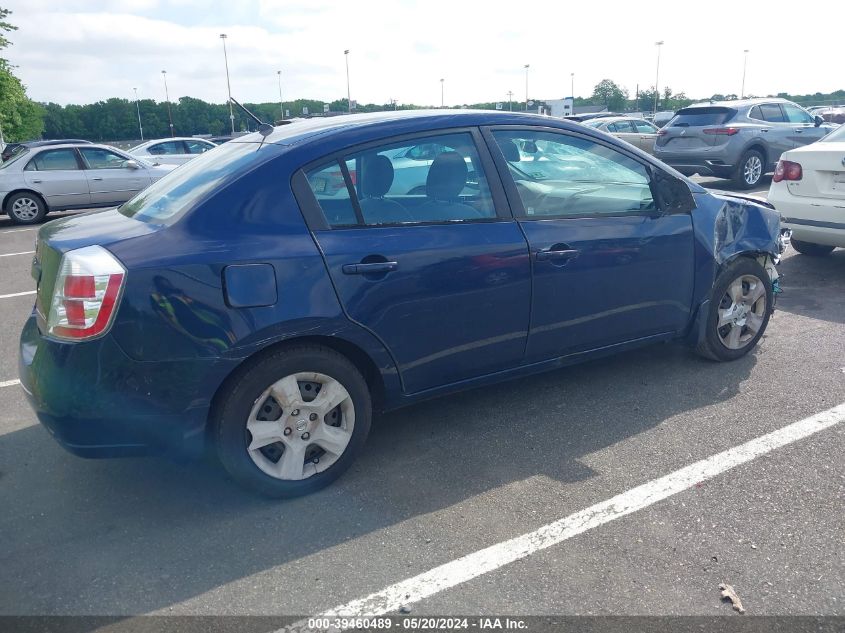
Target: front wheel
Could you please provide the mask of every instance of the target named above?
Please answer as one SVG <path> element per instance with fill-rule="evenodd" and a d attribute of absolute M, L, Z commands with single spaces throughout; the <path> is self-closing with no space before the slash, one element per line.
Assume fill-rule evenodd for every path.
<path fill-rule="evenodd" d="M 697 348 L 698 353 L 712 360 L 721 361 L 735 360 L 747 354 L 758 342 L 764 333 L 770 318 L 773 299 L 772 285 L 767 272 L 756 260 L 741 257 L 730 264 L 718 277 L 711 293 L 705 335 Z"/>
<path fill-rule="evenodd" d="M 371 422 L 371 400 L 366 381 L 356 367 L 338 352 L 318 346 L 302 345 L 281 349 L 248 368 L 239 375 L 225 395 L 213 422 L 218 455 L 224 467 L 239 484 L 267 496 L 278 498 L 304 495 L 323 488 L 340 476 L 352 463 L 364 444 Z"/>
<path fill-rule="evenodd" d="M 824 245 L 801 241 L 793 238 L 790 242 L 793 248 L 799 253 L 810 256 L 826 256 L 834 250 L 833 246 Z"/>
<path fill-rule="evenodd" d="M 764 173 L 764 160 L 762 154 L 756 150 L 749 150 L 742 155 L 734 177 L 734 182 L 740 189 L 750 189 L 758 185 L 761 180 Z"/>

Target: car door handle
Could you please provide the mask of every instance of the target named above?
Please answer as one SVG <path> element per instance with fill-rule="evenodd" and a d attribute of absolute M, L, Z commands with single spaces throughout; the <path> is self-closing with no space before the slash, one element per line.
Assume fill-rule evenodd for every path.
<path fill-rule="evenodd" d="M 766 128 L 762 128 L 761 127 L 760 132 L 765 133 L 766 133 L 770 130 Z"/>
<path fill-rule="evenodd" d="M 539 250 L 535 256 L 538 261 L 557 260 L 567 260 L 576 258 L 580 253 L 580 251 L 573 249 L 551 250 Z"/>
<path fill-rule="evenodd" d="M 349 275 L 356 274 L 367 274 L 384 273 L 394 271 L 398 269 L 398 262 L 394 261 L 387 261 L 383 262 L 364 263 L 350 264 L 346 264 L 342 266 L 342 272 Z"/>
<path fill-rule="evenodd" d="M 803 133 L 804 129 L 802 128 L 795 128 L 794 132 L 795 131 L 797 133 Z"/>
<path fill-rule="evenodd" d="M 42 183 L 42 180 L 40 179 L 33 179 L 32 182 L 38 184 Z"/>
<path fill-rule="evenodd" d="M 101 181 L 104 179 L 101 177 L 94 177 L 90 180 L 97 181 Z"/>

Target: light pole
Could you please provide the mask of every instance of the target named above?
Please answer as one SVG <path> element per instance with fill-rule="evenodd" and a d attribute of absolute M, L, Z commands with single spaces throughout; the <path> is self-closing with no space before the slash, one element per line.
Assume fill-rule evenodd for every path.
<path fill-rule="evenodd" d="M 226 73 L 229 110 L 230 114 L 231 134 L 235 135 L 234 118 L 231 97 L 231 91 L 229 74 L 227 53 L 226 44 L 227 35 L 224 33 L 219 36 L 223 42 L 224 58 Z"/>
<path fill-rule="evenodd" d="M 144 139 L 143 130 L 141 121 L 141 117 L 138 97 L 137 88 L 133 86 L 133 92 L 134 90 L 137 111 L 138 123 L 139 125 L 140 139 L 143 143 Z"/>
<path fill-rule="evenodd" d="M 529 64 L 524 64 L 525 74 L 525 111 L 528 112 L 528 70 L 530 66 Z"/>
<path fill-rule="evenodd" d="M 658 85 L 659 79 L 660 54 L 662 45 L 664 44 L 664 41 L 658 41 L 654 44 L 656 44 L 658 52 L 657 57 L 657 65 L 655 85 L 655 90 L 654 113 L 656 114 L 658 105 L 659 93 L 659 89 Z"/>
<path fill-rule="evenodd" d="M 507 94 L 508 94 L 509 100 L 509 111 L 512 111 L 513 109 L 512 96 L 513 98 L 513 92 L 509 90 Z"/>
<path fill-rule="evenodd" d="M 174 137 L 174 128 L 172 118 L 171 107 L 170 105 L 168 88 L 166 78 L 167 70 L 162 70 L 161 72 L 164 79 L 164 83 L 166 95 L 166 99 L 168 111 L 169 125 L 170 129 L 171 137 Z"/>
<path fill-rule="evenodd" d="M 445 107 L 444 106 L 444 78 L 440 78 L 441 90 L 441 108 Z"/>
<path fill-rule="evenodd" d="M 571 94 L 573 101 L 573 111 L 574 109 L 574 97 L 575 99 L 574 90 L 574 72 L 572 72 L 571 75 Z"/>
<path fill-rule="evenodd" d="M 747 58 L 750 49 L 744 49 L 743 77 L 742 78 L 741 98 L 744 98 L 744 88 L 746 76 Z"/>
<path fill-rule="evenodd" d="M 346 70 L 347 95 L 348 107 L 348 113 L 352 113 L 351 98 L 350 82 L 349 75 L 349 68 L 348 57 L 350 49 L 344 50 Z"/>
<path fill-rule="evenodd" d="M 283 104 L 281 76 L 282 70 L 277 71 L 278 80 L 279 96 L 280 102 L 279 100 L 280 105 L 281 119 L 284 120 L 285 116 Z"/>

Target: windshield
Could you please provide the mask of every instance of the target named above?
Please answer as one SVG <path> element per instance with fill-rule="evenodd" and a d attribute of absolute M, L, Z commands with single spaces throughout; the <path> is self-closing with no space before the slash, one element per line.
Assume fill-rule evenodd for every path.
<path fill-rule="evenodd" d="M 0 169 L 4 169 L 10 165 L 21 159 L 21 158 L 29 153 L 29 148 L 22 148 L 15 153 L 6 161 L 0 164 Z"/>
<path fill-rule="evenodd" d="M 233 173 L 256 160 L 258 143 L 229 143 L 212 152 L 206 152 L 169 173 L 120 207 L 120 213 L 138 220 L 158 224 L 165 224 L 173 222 L 185 211 L 201 198 L 218 187 Z"/>
<path fill-rule="evenodd" d="M 821 142 L 845 142 L 845 125 L 842 125 L 826 136 L 821 139 Z"/>

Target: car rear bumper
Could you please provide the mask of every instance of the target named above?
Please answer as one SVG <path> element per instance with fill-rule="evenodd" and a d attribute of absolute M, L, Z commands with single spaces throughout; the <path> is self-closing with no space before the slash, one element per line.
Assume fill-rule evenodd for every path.
<path fill-rule="evenodd" d="M 75 454 L 85 457 L 111 457 L 158 453 L 197 457 L 203 451 L 211 394 L 203 398 L 203 390 L 212 363 L 178 361 L 154 364 L 135 361 L 128 357 L 110 336 L 82 343 L 63 343 L 42 336 L 33 314 L 27 321 L 21 333 L 19 367 L 21 385 L 39 420 L 61 446 Z"/>
<path fill-rule="evenodd" d="M 723 178 L 727 178 L 733 176 L 734 165 L 721 158 L 713 157 L 688 156 L 673 154 L 664 154 L 659 152 L 655 149 L 655 157 L 685 175 L 689 176 L 697 173 L 703 176 L 711 176 Z"/>
<path fill-rule="evenodd" d="M 792 229 L 794 239 L 819 244 L 845 248 L 845 200 L 792 195 L 782 183 L 771 186 L 768 198 L 782 216 L 782 227 Z"/>

